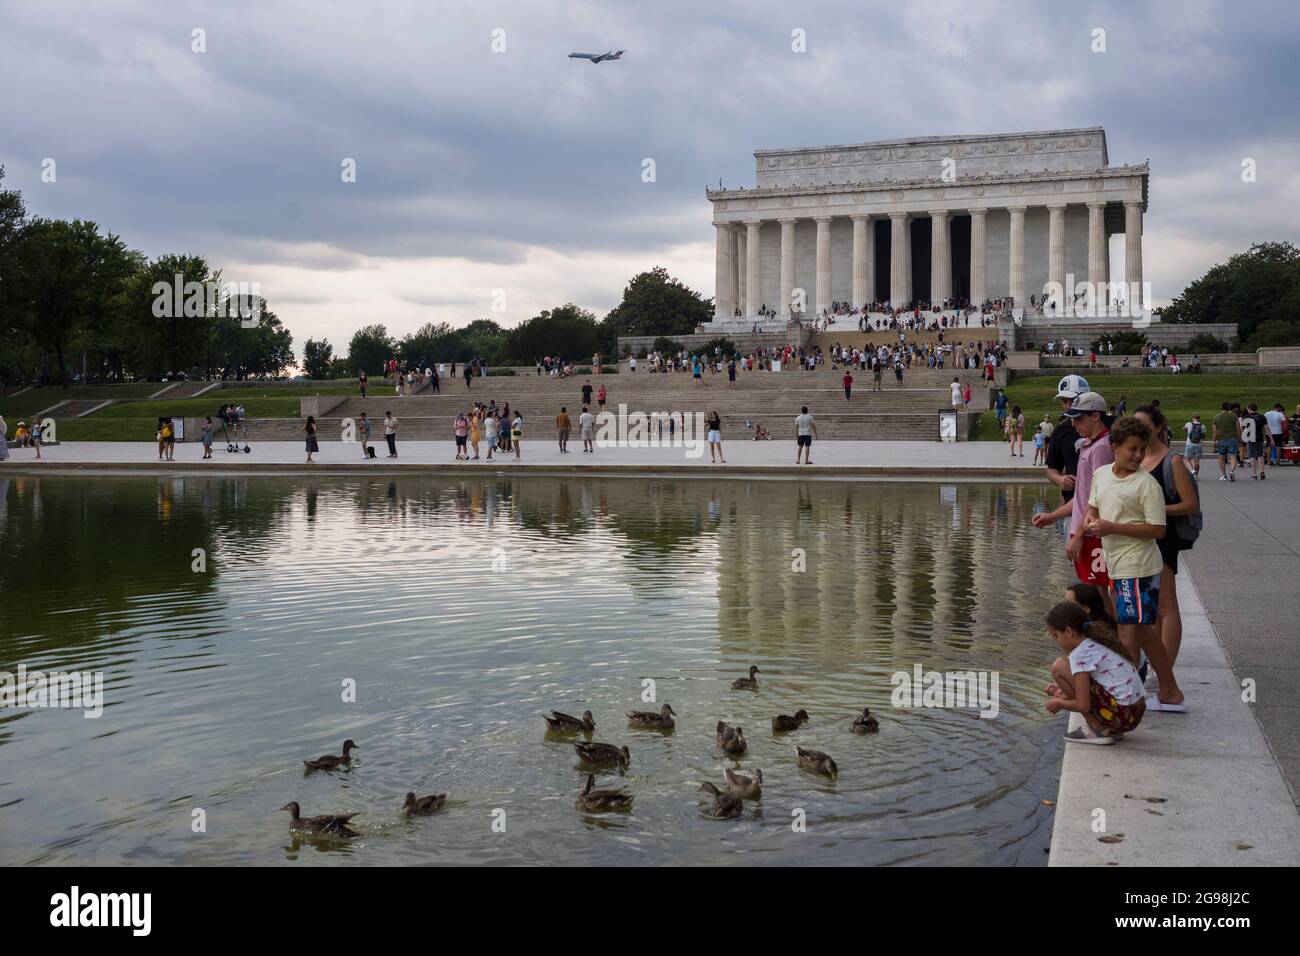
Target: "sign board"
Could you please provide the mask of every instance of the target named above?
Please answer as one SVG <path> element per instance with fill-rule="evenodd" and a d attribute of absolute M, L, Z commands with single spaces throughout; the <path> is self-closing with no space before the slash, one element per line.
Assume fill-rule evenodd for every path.
<path fill-rule="evenodd" d="M 953 409 L 940 409 L 938 415 L 938 440 L 942 442 L 956 442 L 958 433 L 957 412 Z"/>

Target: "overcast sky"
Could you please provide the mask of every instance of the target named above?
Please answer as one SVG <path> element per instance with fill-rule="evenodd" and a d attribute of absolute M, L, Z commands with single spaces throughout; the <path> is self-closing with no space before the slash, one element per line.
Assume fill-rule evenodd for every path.
<path fill-rule="evenodd" d="M 92 218 L 147 254 L 203 253 L 229 280 L 255 282 L 301 346 L 307 337 L 326 337 L 342 350 L 355 327 L 378 320 L 400 335 L 432 320 L 460 325 L 487 316 L 509 325 L 568 300 L 604 315 L 634 273 L 660 264 L 707 297 L 713 294 L 713 236 L 706 184 L 754 185 L 753 149 L 862 142 L 913 135 L 976 134 L 1102 125 L 1112 164 L 1152 163 L 1143 263 L 1158 305 L 1214 263 L 1262 239 L 1297 239 L 1300 204 L 1300 14 L 1294 0 L 1160 3 L 871 2 L 504 2 L 272 0 L 72 2 L 0 0 L 0 164 L 37 216 Z M 565 55 L 621 48 L 625 58 L 595 66 Z M 356 183 L 341 181 L 343 159 L 356 159 Z M 1257 182 L 1242 183 L 1244 158 L 1256 160 Z M 45 158 L 56 160 L 56 182 L 40 181 Z M 642 182 L 642 160 L 655 159 L 656 182 Z M 192 52 L 194 29 L 206 32 L 206 53 Z M 806 33 L 806 53 L 790 49 L 795 28 Z M 1105 29 L 1106 53 L 1092 52 L 1095 29 Z M 491 310 L 496 289 L 504 291 L 504 311 Z M 496 30 L 504 31 L 504 53 L 492 50 Z"/>

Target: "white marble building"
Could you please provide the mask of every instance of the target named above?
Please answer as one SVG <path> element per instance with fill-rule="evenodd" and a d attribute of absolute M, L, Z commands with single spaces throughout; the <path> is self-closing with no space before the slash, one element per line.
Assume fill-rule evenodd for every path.
<path fill-rule="evenodd" d="M 748 327 L 763 305 L 788 319 L 791 299 L 802 289 L 807 314 L 819 314 L 833 302 L 906 304 L 954 299 L 976 303 L 1011 296 L 1018 307 L 1041 295 L 1049 282 L 1087 282 L 1103 289 L 1110 280 L 1110 235 L 1125 235 L 1125 282 L 1131 290 L 1142 288 L 1141 235 L 1148 190 L 1148 165 L 1110 166 L 1102 127 L 1025 133 L 904 139 L 854 145 L 755 151 L 756 187 L 707 190 L 716 230 L 716 316 L 730 324 L 738 308 Z"/>

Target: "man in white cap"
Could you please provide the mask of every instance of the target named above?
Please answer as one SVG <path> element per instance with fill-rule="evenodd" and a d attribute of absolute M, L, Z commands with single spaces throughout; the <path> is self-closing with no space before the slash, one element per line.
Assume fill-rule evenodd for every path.
<path fill-rule="evenodd" d="M 1048 527 L 1071 514 L 1078 458 L 1079 435 L 1067 417 L 1053 428 L 1050 435 L 1045 459 L 1048 479 L 1062 491 L 1062 504 L 1056 511 L 1035 516 L 1033 520 L 1037 527 Z M 1090 390 L 1087 380 L 1078 375 L 1067 375 L 1060 380 L 1056 397 L 1063 412 L 1068 410 L 1078 396 Z"/>

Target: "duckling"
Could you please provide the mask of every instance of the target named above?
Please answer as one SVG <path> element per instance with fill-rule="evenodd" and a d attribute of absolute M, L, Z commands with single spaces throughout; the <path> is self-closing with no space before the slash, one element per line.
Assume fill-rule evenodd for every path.
<path fill-rule="evenodd" d="M 853 721 L 852 728 L 853 732 L 860 734 L 874 733 L 879 731 L 879 724 L 877 718 L 871 715 L 869 708 L 863 708 L 862 714 Z"/>
<path fill-rule="evenodd" d="M 447 799 L 446 793 L 418 797 L 412 792 L 407 793 L 403 807 L 406 816 L 423 815 L 433 814 L 442 809 Z"/>
<path fill-rule="evenodd" d="M 360 835 L 350 827 L 349 822 L 357 813 L 338 815 L 323 815 L 305 818 L 300 816 L 300 805 L 296 802 L 290 802 L 279 809 L 291 812 L 290 830 L 318 834 L 350 838 Z"/>
<path fill-rule="evenodd" d="M 586 812 L 599 812 L 629 810 L 635 796 L 625 792 L 625 788 L 593 790 L 594 782 L 594 775 L 589 775 L 584 789 L 577 799 L 575 805 L 577 809 Z"/>
<path fill-rule="evenodd" d="M 664 703 L 660 712 L 644 712 L 636 711 L 627 713 L 630 725 L 647 729 L 666 730 L 672 730 L 675 726 L 674 718 L 675 713 L 669 704 Z"/>
<path fill-rule="evenodd" d="M 734 728 L 720 720 L 717 725 L 717 744 L 720 749 L 729 754 L 737 755 L 745 753 L 747 749 L 747 742 L 743 735 L 743 729 L 739 727 Z"/>
<path fill-rule="evenodd" d="M 714 801 L 708 815 L 721 819 L 734 818 L 742 815 L 744 807 L 742 799 L 734 793 L 721 791 L 711 782 L 706 782 L 701 785 L 701 790 L 714 795 Z"/>
<path fill-rule="evenodd" d="M 572 716 L 558 711 L 553 710 L 550 715 L 543 715 L 550 731 L 565 733 L 579 732 L 592 733 L 595 728 L 595 723 L 590 710 L 585 710 L 581 719 Z"/>
<path fill-rule="evenodd" d="M 834 760 L 824 752 L 809 750 L 796 746 L 797 761 L 800 768 L 813 773 L 829 777 L 837 776 L 838 768 Z"/>
<path fill-rule="evenodd" d="M 341 756 L 335 755 L 325 755 L 313 760 L 303 760 L 305 767 L 309 770 L 333 770 L 351 763 L 350 751 L 358 748 L 353 740 L 347 739 L 343 744 Z"/>
<path fill-rule="evenodd" d="M 806 710 L 800 709 L 793 715 L 778 715 L 772 718 L 772 728 L 774 732 L 784 732 L 796 730 L 804 723 L 809 720 L 809 716 Z"/>
<path fill-rule="evenodd" d="M 760 671 L 756 665 L 749 668 L 749 674 L 748 678 L 739 678 L 732 682 L 731 688 L 737 690 L 758 690 L 758 683 L 754 675 Z"/>
<path fill-rule="evenodd" d="M 763 775 L 761 769 L 757 769 L 752 777 L 737 773 L 729 768 L 724 768 L 724 775 L 730 792 L 746 800 L 757 800 L 761 799 Z"/>
<path fill-rule="evenodd" d="M 608 743 L 592 742 L 580 742 L 574 744 L 575 750 L 583 762 L 594 766 L 614 764 L 625 769 L 630 762 L 630 751 L 627 746 L 619 747 Z"/>

